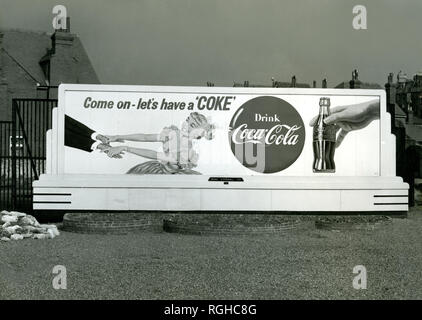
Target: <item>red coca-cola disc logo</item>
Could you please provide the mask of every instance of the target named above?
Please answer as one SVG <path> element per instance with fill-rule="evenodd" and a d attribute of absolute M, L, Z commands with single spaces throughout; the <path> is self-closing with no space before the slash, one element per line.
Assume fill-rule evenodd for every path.
<path fill-rule="evenodd" d="M 230 123 L 229 134 L 229 141 L 232 152 L 242 165 L 254 171 L 262 173 L 274 173 L 279 172 L 287 168 L 295 162 L 300 155 L 303 149 L 305 140 L 305 127 L 302 118 L 295 108 L 290 104 L 282 99 L 270 96 L 262 96 L 250 100 L 243 104 L 235 113 Z"/>

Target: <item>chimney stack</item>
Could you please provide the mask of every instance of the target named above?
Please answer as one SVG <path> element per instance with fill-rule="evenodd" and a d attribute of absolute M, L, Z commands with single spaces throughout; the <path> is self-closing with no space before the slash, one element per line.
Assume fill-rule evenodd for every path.
<path fill-rule="evenodd" d="M 70 17 L 66 17 L 66 29 L 61 29 L 62 32 L 65 32 L 70 33 Z"/>
<path fill-rule="evenodd" d="M 55 30 L 55 31 L 51 37 L 52 41 L 52 53 L 54 54 L 56 53 L 56 49 L 61 46 L 72 46 L 74 38 L 74 35 L 70 33 L 70 17 L 66 17 L 66 29 L 59 29 Z"/>
<path fill-rule="evenodd" d="M 296 78 L 295 74 L 292 78 L 291 83 L 291 87 L 296 87 Z"/>
<path fill-rule="evenodd" d="M 58 85 L 61 83 L 67 83 L 74 82 L 77 77 L 76 72 L 72 58 L 74 55 L 74 51 L 73 44 L 76 38 L 76 36 L 70 32 L 70 19 L 71 18 L 67 17 L 67 24 L 65 29 L 56 29 L 51 38 L 52 42 L 51 47 L 50 70 L 50 86 Z"/>

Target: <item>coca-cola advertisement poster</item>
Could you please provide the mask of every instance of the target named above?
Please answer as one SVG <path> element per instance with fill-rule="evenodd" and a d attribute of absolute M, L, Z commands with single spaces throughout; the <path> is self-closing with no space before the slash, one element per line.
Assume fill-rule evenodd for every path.
<path fill-rule="evenodd" d="M 156 87 L 133 87 L 129 90 L 114 86 L 109 90 L 92 86 L 93 90 L 62 90 L 59 102 L 63 132 L 62 147 L 63 173 L 80 174 L 122 174 L 143 175 L 148 174 L 230 176 L 265 175 L 290 176 L 380 176 L 380 91 L 375 91 L 371 94 L 356 95 L 332 94 L 333 90 L 326 94 L 311 89 L 283 90 L 261 89 L 239 90 L 220 88 Z"/>

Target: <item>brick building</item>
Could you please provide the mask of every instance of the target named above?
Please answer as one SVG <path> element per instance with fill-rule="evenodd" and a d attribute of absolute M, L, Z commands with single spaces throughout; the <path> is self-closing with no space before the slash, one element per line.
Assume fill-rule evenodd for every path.
<path fill-rule="evenodd" d="M 79 37 L 71 33 L 70 28 L 65 30 L 58 30 L 51 34 L 40 32 L 16 30 L 0 30 L 0 120 L 11 120 L 11 106 L 13 98 L 47 98 L 47 88 L 50 87 L 49 98 L 57 98 L 57 86 L 61 83 L 89 83 L 98 84 L 99 80 L 97 75 Z"/>
<path fill-rule="evenodd" d="M 390 86 L 392 94 L 395 95 L 395 101 L 398 106 L 407 114 L 407 116 L 411 113 L 418 118 L 422 118 L 422 72 L 420 71 L 413 76 L 413 79 L 408 79 L 407 76 L 400 73 L 397 76 L 397 82 L 393 84 L 393 74 L 390 73 L 388 83 Z M 419 120 L 419 124 L 421 124 Z"/>

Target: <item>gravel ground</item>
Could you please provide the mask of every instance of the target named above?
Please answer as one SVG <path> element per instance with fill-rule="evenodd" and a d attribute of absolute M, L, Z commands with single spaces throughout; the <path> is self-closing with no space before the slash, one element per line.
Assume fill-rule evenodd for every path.
<path fill-rule="evenodd" d="M 410 211 L 408 219 L 394 219 L 392 223 L 373 231 L 356 231 L 338 232 L 316 229 L 310 221 L 306 228 L 282 235 L 256 236 L 194 236 L 152 232 L 132 235 L 88 235 L 65 232 L 53 240 L 27 240 L 15 242 L 0 243 L 0 299 L 406 299 L 422 299 L 422 207 Z M 368 284 L 367 290 L 356 290 L 352 288 L 353 267 L 357 265 L 363 265 L 367 268 Z M 67 290 L 54 290 L 52 286 L 52 270 L 55 265 L 64 265 L 67 270 Z"/>

